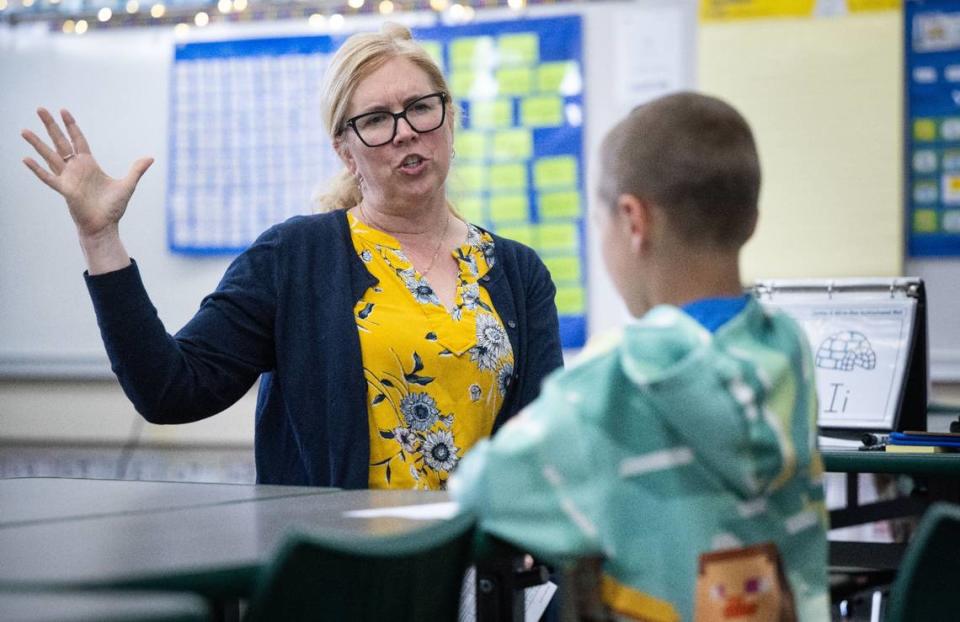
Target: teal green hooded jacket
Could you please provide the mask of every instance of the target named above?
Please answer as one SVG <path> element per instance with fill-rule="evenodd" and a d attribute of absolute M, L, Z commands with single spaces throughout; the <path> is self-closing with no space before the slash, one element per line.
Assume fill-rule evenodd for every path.
<path fill-rule="evenodd" d="M 676 306 L 659 306 L 625 328 L 619 336 L 567 369 L 550 375 L 539 398 L 488 440 L 481 442 L 463 460 L 449 486 L 462 509 L 476 513 L 483 529 L 550 561 L 561 563 L 589 555 L 604 557 L 603 599 L 622 616 L 653 620 L 694 620 L 702 556 L 771 542 L 778 550 L 781 579 L 785 576 L 799 620 L 828 620 L 826 515 L 822 483 L 822 465 L 816 447 L 817 403 L 810 350 L 800 328 L 783 314 L 766 310 L 752 298 L 742 311 L 712 333 Z M 714 586 L 715 599 L 738 586 Z M 747 586 L 755 592 L 769 588 L 763 581 Z"/>

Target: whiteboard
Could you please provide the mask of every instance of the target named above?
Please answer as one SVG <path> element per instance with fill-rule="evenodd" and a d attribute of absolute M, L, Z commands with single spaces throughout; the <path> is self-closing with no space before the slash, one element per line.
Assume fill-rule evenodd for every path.
<path fill-rule="evenodd" d="M 230 258 L 177 256 L 168 251 L 165 227 L 165 196 L 169 78 L 175 40 L 173 30 L 152 28 L 91 32 L 81 37 L 48 33 L 43 26 L 0 27 L 0 48 L 5 62 L 0 66 L 0 131 L 6 146 L 0 153 L 0 283 L 0 376 L 105 377 L 111 375 L 82 276 L 84 261 L 62 199 L 39 182 L 19 161 L 31 148 L 17 137 L 21 128 L 41 129 L 34 113 L 35 106 L 70 108 L 83 128 L 102 167 L 113 176 L 122 176 L 136 158 L 149 155 L 157 160 L 140 183 L 120 227 L 128 252 L 137 260 L 149 294 L 169 332 L 174 332 L 194 314 L 203 296 L 214 289 Z M 695 71 L 696 4 L 690 0 L 648 0 L 530 8 L 525 14 L 539 16 L 579 13 L 584 16 L 584 50 L 587 102 L 585 153 L 588 199 L 594 187 L 594 156 L 605 131 L 634 105 L 665 92 L 693 87 Z M 589 333 L 623 322 L 627 315 L 603 272 L 595 237 L 588 235 Z M 324 33 L 293 21 L 258 24 L 226 24 L 209 27 L 191 36 L 198 40 Z M 348 30 L 370 30 L 380 26 L 377 17 L 356 17 L 345 22 Z M 391 16 L 412 26 L 431 26 L 434 15 L 422 13 Z M 477 12 L 480 21 L 517 17 L 507 9 Z"/>

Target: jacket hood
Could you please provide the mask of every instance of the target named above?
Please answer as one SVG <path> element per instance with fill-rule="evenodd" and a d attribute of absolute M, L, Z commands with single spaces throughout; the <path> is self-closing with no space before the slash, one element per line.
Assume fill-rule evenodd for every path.
<path fill-rule="evenodd" d="M 748 499 L 774 490 L 791 476 L 796 467 L 796 457 L 789 430 L 799 388 L 790 355 L 776 348 L 776 327 L 756 300 L 750 300 L 745 309 L 713 334 L 676 306 L 658 306 L 625 329 L 620 361 L 624 374 L 643 390 L 637 393 L 648 401 L 652 411 L 676 437 L 678 448 L 685 447 L 694 453 L 695 460 L 742 498 Z"/>

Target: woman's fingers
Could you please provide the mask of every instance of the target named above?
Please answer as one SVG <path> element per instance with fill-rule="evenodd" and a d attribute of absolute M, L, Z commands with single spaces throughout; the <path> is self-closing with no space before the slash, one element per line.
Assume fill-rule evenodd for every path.
<path fill-rule="evenodd" d="M 148 157 L 139 159 L 133 163 L 124 181 L 129 187 L 134 188 L 148 168 L 155 162 L 153 158 Z"/>
<path fill-rule="evenodd" d="M 73 146 L 64 134 L 50 113 L 42 107 L 37 110 L 38 115 L 43 123 L 50 137 L 54 144 L 55 149 L 61 158 L 75 152 Z"/>
<path fill-rule="evenodd" d="M 21 136 L 29 143 L 46 162 L 49 168 L 55 173 L 59 174 L 63 166 L 63 158 L 54 151 L 35 134 L 31 131 L 26 129 L 21 131 Z"/>
<path fill-rule="evenodd" d="M 54 190 L 60 193 L 60 191 L 56 184 L 56 178 L 40 166 L 36 161 L 28 157 L 23 159 L 24 164 L 44 183 Z"/>
<path fill-rule="evenodd" d="M 75 153 L 91 153 L 90 148 L 85 137 L 81 131 L 75 119 L 69 111 L 65 109 L 61 109 L 61 115 L 66 129 L 72 141 Z"/>

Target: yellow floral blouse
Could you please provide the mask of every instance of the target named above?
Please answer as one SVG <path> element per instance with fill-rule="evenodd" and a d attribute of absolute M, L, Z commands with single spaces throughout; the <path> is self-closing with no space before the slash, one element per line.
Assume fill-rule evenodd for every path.
<path fill-rule="evenodd" d="M 514 358 L 507 334 L 486 290 L 477 281 L 494 265 L 494 243 L 490 235 L 469 224 L 467 240 L 453 254 L 460 267 L 455 307 L 446 309 L 428 283 L 405 256 L 395 237 L 370 227 L 348 214 L 354 248 L 379 284 L 367 290 L 355 308 L 367 389 L 370 438 L 369 488 L 442 489 L 464 453 L 479 440 L 489 435 L 512 377 Z"/>

